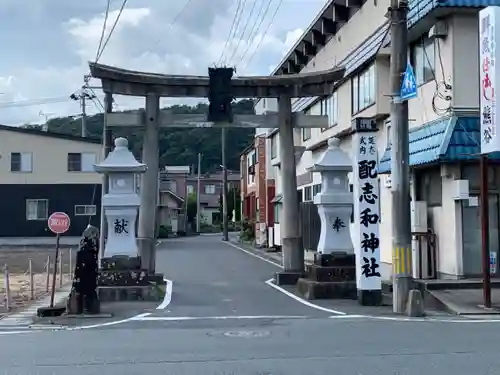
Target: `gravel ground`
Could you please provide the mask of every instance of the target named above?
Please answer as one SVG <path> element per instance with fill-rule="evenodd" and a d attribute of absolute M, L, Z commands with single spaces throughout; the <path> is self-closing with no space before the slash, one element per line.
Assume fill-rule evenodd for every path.
<path fill-rule="evenodd" d="M 47 277 L 46 266 L 49 255 L 53 264 L 56 251 L 52 248 L 23 249 L 23 250 L 2 247 L 0 250 L 0 266 L 8 265 L 11 302 L 11 312 L 28 305 L 31 301 L 30 282 L 29 271 L 29 261 L 31 260 L 34 283 L 34 300 L 47 294 Z M 74 264 L 75 254 L 74 250 L 71 255 L 69 249 L 61 249 L 60 253 L 62 262 L 63 272 L 62 283 L 63 285 L 70 281 L 70 257 L 72 265 Z M 5 276 L 0 277 L 0 313 L 6 313 L 5 294 Z M 60 287 L 61 283 L 58 270 L 56 287 Z M 52 279 L 53 266 L 51 266 L 49 285 L 51 285 Z"/>

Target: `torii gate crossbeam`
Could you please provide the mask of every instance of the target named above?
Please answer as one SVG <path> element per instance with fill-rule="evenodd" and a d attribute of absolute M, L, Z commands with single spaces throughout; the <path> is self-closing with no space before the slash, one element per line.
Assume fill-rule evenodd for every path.
<path fill-rule="evenodd" d="M 296 97 L 327 96 L 332 94 L 336 83 L 344 77 L 344 68 L 335 68 L 326 71 L 278 76 L 252 77 L 236 77 L 231 80 L 233 96 L 237 98 L 246 98 L 250 97 L 278 99 L 278 113 L 272 121 L 261 127 L 278 127 L 280 134 L 280 151 L 283 205 L 282 245 L 283 257 L 283 272 L 276 274 L 276 283 L 281 284 L 295 284 L 297 280 L 304 272 L 304 252 L 299 224 L 299 209 L 293 136 L 293 127 L 325 127 L 325 116 L 313 116 L 310 122 L 302 120 L 301 115 L 291 113 L 291 98 Z M 101 79 L 103 91 L 108 95 L 117 94 L 121 95 L 142 96 L 146 98 L 145 111 L 140 114 L 132 114 L 122 120 L 129 126 L 145 126 L 143 153 L 143 162 L 148 165 L 148 170 L 143 176 L 140 194 L 141 199 L 138 234 L 140 254 L 144 268 L 151 272 L 155 270 L 155 218 L 159 163 L 158 134 L 160 126 L 176 126 L 171 123 L 180 120 L 173 117 L 165 121 L 169 115 L 159 110 L 159 97 L 208 97 L 209 78 L 205 76 L 189 76 L 167 75 L 133 71 L 95 63 L 89 63 L 93 78 Z M 111 126 L 116 126 L 117 115 L 106 114 L 106 121 Z M 198 127 L 199 121 L 180 121 L 180 125 L 186 127 Z M 253 127 L 261 122 L 258 115 L 244 127 Z"/>

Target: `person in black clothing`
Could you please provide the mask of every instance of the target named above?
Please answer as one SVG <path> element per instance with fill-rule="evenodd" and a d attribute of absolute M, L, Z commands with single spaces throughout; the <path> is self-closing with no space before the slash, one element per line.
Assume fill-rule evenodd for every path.
<path fill-rule="evenodd" d="M 90 225 L 84 231 L 77 254 L 72 287 L 68 301 L 66 311 L 67 314 L 78 314 L 87 313 L 94 314 L 99 313 L 99 303 L 97 293 L 98 263 L 99 245 L 99 229 Z"/>

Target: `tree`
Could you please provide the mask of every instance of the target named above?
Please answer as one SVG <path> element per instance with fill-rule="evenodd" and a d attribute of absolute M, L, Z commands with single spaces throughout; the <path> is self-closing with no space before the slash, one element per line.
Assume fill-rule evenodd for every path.
<path fill-rule="evenodd" d="M 192 193 L 188 195 L 187 200 L 187 221 L 190 222 L 194 222 L 196 218 L 197 212 L 197 197 L 195 193 Z"/>
<path fill-rule="evenodd" d="M 203 172 L 214 172 L 220 168 L 221 160 L 221 129 L 213 128 L 162 128 L 159 135 L 160 157 L 160 166 L 173 165 L 186 165 L 193 166 L 197 164 L 197 153 L 203 153 L 201 168 Z M 255 130 L 250 128 L 228 128 L 226 134 L 226 139 L 231 140 L 226 146 L 228 169 L 239 170 L 240 166 L 240 154 L 254 138 Z M 50 131 L 67 134 L 81 135 L 81 117 L 61 117 L 50 119 L 47 123 Z M 113 137 L 124 137 L 128 139 L 130 148 L 136 157 L 140 158 L 141 154 L 143 131 L 138 129 L 122 128 L 113 128 Z M 87 131 L 89 137 L 102 138 L 104 117 L 101 113 L 87 117 Z M 167 108 L 175 114 L 203 114 L 208 112 L 208 105 L 200 102 L 197 106 L 175 105 Z M 233 114 L 254 114 L 253 100 L 241 100 L 233 104 Z"/>

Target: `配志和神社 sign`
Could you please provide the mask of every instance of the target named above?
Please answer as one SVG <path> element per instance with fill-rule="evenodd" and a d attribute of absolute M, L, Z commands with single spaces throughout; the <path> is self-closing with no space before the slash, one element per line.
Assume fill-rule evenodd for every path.
<path fill-rule="evenodd" d="M 379 232 L 380 212 L 378 170 L 378 155 L 376 141 L 376 131 L 367 130 L 359 131 L 353 135 L 353 142 L 354 164 L 353 168 L 354 202 L 354 219 L 355 227 L 353 237 L 356 261 L 357 290 L 381 290 L 380 259 L 380 247 Z"/>

